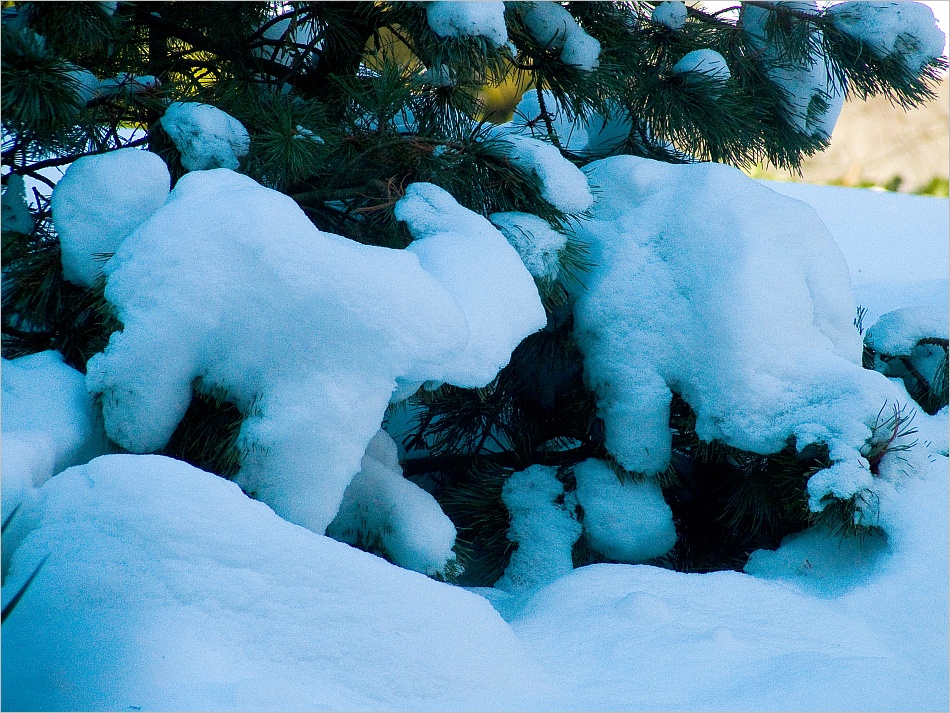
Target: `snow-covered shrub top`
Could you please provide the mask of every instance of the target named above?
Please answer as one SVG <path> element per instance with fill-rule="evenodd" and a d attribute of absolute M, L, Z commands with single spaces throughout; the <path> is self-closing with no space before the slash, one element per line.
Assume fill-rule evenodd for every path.
<path fill-rule="evenodd" d="M 160 121 L 162 126 L 180 153 L 182 166 L 189 171 L 219 168 L 238 169 L 239 158 L 247 154 L 250 147 L 250 140 L 247 130 L 238 120 L 214 106 L 192 102 L 174 102 L 168 108 Z"/>
<path fill-rule="evenodd" d="M 516 343 L 546 323 L 534 283 L 515 251 L 490 223 L 460 206 L 444 191 L 428 184 L 411 186 L 398 210 L 417 240 L 408 251 L 362 245 L 318 230 L 290 198 L 231 171 L 220 169 L 189 173 L 179 181 L 164 207 L 123 242 L 107 266 L 106 296 L 125 328 L 112 336 L 105 351 L 89 360 L 88 388 L 101 395 L 106 428 L 113 439 L 132 452 L 151 452 L 164 446 L 189 406 L 193 385 L 221 390 L 247 415 L 239 436 L 246 455 L 236 481 L 286 518 L 322 533 L 333 517 L 371 439 L 376 434 L 397 380 L 411 383 L 438 380 L 469 386 L 485 386 L 507 362 Z"/>
<path fill-rule="evenodd" d="M 102 273 L 102 264 L 128 235 L 162 206 L 169 194 L 170 178 L 166 165 L 156 154 L 136 149 L 121 149 L 109 153 L 81 158 L 72 163 L 55 187 L 52 197 L 52 217 L 60 241 L 64 278 L 78 284 L 90 287 Z"/>
<path fill-rule="evenodd" d="M 337 515 L 327 528 L 327 534 L 335 539 L 356 546 L 363 543 L 378 542 L 390 559 L 399 566 L 427 574 L 445 573 L 446 564 L 454 558 L 455 526 L 443 512 L 433 496 L 404 477 L 399 462 L 397 445 L 385 431 L 380 430 L 370 442 L 361 463 L 361 469 L 347 487 Z"/>
<path fill-rule="evenodd" d="M 661 3 L 654 8 L 651 15 L 651 20 L 655 23 L 663 25 L 674 31 L 682 28 L 686 22 L 687 16 L 687 9 L 684 2 L 675 0 Z"/>
<path fill-rule="evenodd" d="M 677 537 L 671 509 L 665 501 L 658 483 L 654 479 L 621 483 L 616 474 L 606 462 L 595 459 L 588 459 L 573 468 L 577 483 L 576 497 L 583 511 L 583 526 L 593 548 L 611 559 L 622 562 L 639 563 L 665 554 L 675 545 Z"/>
<path fill-rule="evenodd" d="M 705 440 L 717 439 L 744 450 L 765 454 L 780 451 L 793 436 L 798 444 L 827 443 L 832 459 L 859 466 L 870 477 L 859 451 L 871 434 L 870 428 L 885 401 L 894 402 L 902 394 L 882 375 L 860 368 L 862 341 L 852 322 L 855 310 L 845 260 L 811 207 L 777 194 L 733 168 L 718 164 L 673 165 L 624 155 L 591 163 L 585 171 L 598 193 L 591 220 L 581 223 L 576 236 L 591 246 L 591 258 L 596 267 L 585 279 L 589 290 L 579 292 L 575 310 L 577 339 L 585 357 L 585 376 L 597 396 L 599 413 L 605 421 L 607 449 L 629 470 L 655 474 L 666 468 L 670 455 L 669 409 L 672 390 L 680 394 L 697 414 L 696 432 Z"/>
<path fill-rule="evenodd" d="M 827 12 L 838 29 L 865 43 L 870 51 L 881 59 L 897 55 L 910 72 L 917 73 L 930 61 L 941 56 L 945 45 L 945 36 L 938 26 L 931 8 L 919 2 L 879 2 L 862 0 L 844 2 L 830 7 Z"/>
<path fill-rule="evenodd" d="M 552 229 L 548 222 L 536 215 L 518 212 L 492 213 L 490 220 L 505 236 L 509 242 L 517 251 L 529 272 L 536 278 L 553 280 L 559 275 L 559 253 L 567 245 L 567 236 Z"/>
<path fill-rule="evenodd" d="M 751 43 L 762 51 L 762 57 L 766 64 L 766 74 L 783 92 L 784 101 L 782 107 L 785 119 L 799 131 L 805 134 L 830 138 L 844 102 L 846 92 L 831 79 L 830 70 L 822 54 L 813 55 L 810 62 L 798 63 L 790 61 L 787 55 L 787 49 L 781 42 L 774 44 L 768 40 L 766 27 L 772 11 L 766 8 L 743 4 L 741 12 L 741 26 L 749 36 Z M 819 11 L 814 0 L 789 3 L 796 11 L 815 14 Z M 824 100 L 828 105 L 826 111 L 813 110 L 809 116 L 809 108 L 814 100 Z M 821 41 L 821 32 L 815 34 L 816 41 Z"/>
<path fill-rule="evenodd" d="M 464 2 L 447 2 L 437 1 L 424 3 L 428 22 L 431 30 L 440 37 L 483 36 L 498 48 L 509 42 L 504 17 L 504 2 L 492 2 L 475 0 Z"/>
<path fill-rule="evenodd" d="M 945 308 L 931 306 L 929 307 L 908 307 L 889 312 L 881 316 L 867 332 L 866 341 L 870 348 L 879 353 L 890 355 L 909 355 L 920 340 L 927 338 L 948 339 L 948 316 Z"/>
<path fill-rule="evenodd" d="M 52 476 L 69 466 L 84 462 L 104 452 L 105 444 L 82 374 L 63 363 L 62 355 L 54 351 L 46 351 L 15 359 L 2 361 L 2 443 L 2 518 L 4 522 L 29 488 L 40 485 Z"/>
<path fill-rule="evenodd" d="M 512 520 L 507 538 L 518 545 L 503 575 L 494 585 L 498 589 L 515 592 L 534 589 L 572 571 L 572 547 L 581 534 L 581 526 L 574 517 L 573 506 L 577 502 L 565 497 L 563 485 L 556 477 L 556 467 L 535 465 L 523 471 L 512 473 L 503 487 L 502 498 Z"/>
<path fill-rule="evenodd" d="M 542 0 L 535 2 L 526 2 L 516 3 L 527 29 L 535 40 L 542 45 L 560 51 L 560 58 L 565 64 L 572 65 L 583 71 L 591 72 L 599 65 L 600 43 L 584 31 L 569 12 L 557 2 Z"/>

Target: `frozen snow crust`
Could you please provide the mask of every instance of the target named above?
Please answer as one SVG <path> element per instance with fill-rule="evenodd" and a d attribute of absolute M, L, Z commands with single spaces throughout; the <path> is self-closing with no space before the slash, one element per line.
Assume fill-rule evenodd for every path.
<path fill-rule="evenodd" d="M 239 440 L 246 454 L 236 482 L 288 519 L 322 534 L 334 516 L 397 386 L 435 380 L 471 387 L 486 385 L 507 362 L 518 341 L 545 324 L 545 315 L 532 278 L 515 251 L 489 221 L 459 206 L 449 194 L 430 184 L 412 184 L 396 212 L 417 239 L 407 251 L 366 246 L 316 229 L 291 199 L 224 168 L 187 174 L 179 181 L 164 207 L 124 242 L 106 267 L 106 296 L 125 328 L 111 337 L 107 350 L 89 360 L 87 386 L 101 396 L 108 435 L 128 450 L 142 454 L 163 448 L 187 409 L 194 387 L 222 392 L 246 414 Z"/>
<path fill-rule="evenodd" d="M 812 443 L 826 443 L 833 460 L 843 462 L 812 495 L 815 502 L 831 492 L 843 498 L 871 485 L 871 477 L 860 451 L 883 404 L 907 398 L 882 375 L 860 368 L 862 341 L 852 322 L 855 311 L 844 257 L 811 207 L 773 192 L 732 168 L 717 164 L 672 165 L 624 155 L 595 162 L 586 167 L 588 179 L 598 193 L 591 220 L 581 223 L 576 236 L 591 246 L 591 260 L 598 266 L 587 278 L 588 291 L 579 291 L 575 310 L 577 339 L 585 357 L 585 371 L 606 427 L 606 446 L 626 469 L 646 473 L 663 472 L 670 458 L 669 408 L 672 390 L 681 395 L 696 412 L 698 436 L 762 454 L 777 452 L 793 437 L 799 448 Z"/>

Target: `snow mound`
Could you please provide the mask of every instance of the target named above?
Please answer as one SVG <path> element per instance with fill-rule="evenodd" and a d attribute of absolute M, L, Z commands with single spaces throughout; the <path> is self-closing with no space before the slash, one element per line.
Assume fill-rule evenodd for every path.
<path fill-rule="evenodd" d="M 192 102 L 173 102 L 160 120 L 162 126 L 180 153 L 182 166 L 189 171 L 219 168 L 238 169 L 239 158 L 247 154 L 250 147 L 250 140 L 247 130 L 238 120 L 214 106 Z"/>
<path fill-rule="evenodd" d="M 670 550 L 676 542 L 677 536 L 671 510 L 665 501 L 659 486 L 655 480 L 622 483 L 606 462 L 590 458 L 574 467 L 577 484 L 576 496 L 584 514 L 583 526 L 593 548 L 607 557 L 621 562 L 638 563 L 661 556 Z"/>
<path fill-rule="evenodd" d="M 39 503 L 28 514 L 36 525 L 16 551 L 3 591 L 5 603 L 46 554 L 50 557 L 2 629 L 4 708 L 26 710 L 469 710 L 523 708 L 546 694 L 538 683 L 545 681 L 506 625 L 483 598 L 393 566 L 380 559 L 283 521 L 264 505 L 247 498 L 234 484 L 178 461 L 157 456 L 112 455 L 62 473 L 43 486 Z"/>
<path fill-rule="evenodd" d="M 492 128 L 491 136 L 497 140 L 502 153 L 517 170 L 527 175 L 536 177 L 540 184 L 541 195 L 549 203 L 565 213 L 579 213 L 588 209 L 593 202 L 593 197 L 583 172 L 561 155 L 560 151 L 553 145 L 532 137 L 516 133 L 516 125 L 509 123 Z"/>
<path fill-rule="evenodd" d="M 600 43 L 584 31 L 569 12 L 558 3 L 544 0 L 537 2 L 528 2 L 518 3 L 517 7 L 528 31 L 536 41 L 547 48 L 560 51 L 560 60 L 566 64 L 572 65 L 585 72 L 591 72 L 599 65 Z"/>
<path fill-rule="evenodd" d="M 161 207 L 169 194 L 170 176 L 165 163 L 156 154 L 132 148 L 80 158 L 71 164 L 57 184 L 52 195 L 52 210 L 53 222 L 60 240 L 64 278 L 88 288 L 102 275 L 102 263 L 116 250 L 123 239 Z"/>
<path fill-rule="evenodd" d="M 483 36 L 498 48 L 508 43 L 508 38 L 504 15 L 505 7 L 503 2 L 489 2 L 476 0 L 464 2 L 444 2 L 438 1 L 425 3 L 427 20 L 431 30 L 440 37 Z"/>
<path fill-rule="evenodd" d="M 947 340 L 950 329 L 948 325 L 948 315 L 946 309 L 934 306 L 928 307 L 908 307 L 889 312 L 881 316 L 867 332 L 866 339 L 868 346 L 878 353 L 889 355 L 910 355 L 920 340 L 930 338 Z"/>
<path fill-rule="evenodd" d="M 33 487 L 38 487 L 55 474 L 70 466 L 85 462 L 105 451 L 106 445 L 82 374 L 63 363 L 62 355 L 54 351 L 47 351 L 15 359 L 2 361 L 2 475 L 2 518 L 4 522 Z"/>
<path fill-rule="evenodd" d="M 347 487 L 337 515 L 327 528 L 327 536 L 355 546 L 366 543 L 377 543 L 396 565 L 429 575 L 445 574 L 447 564 L 454 559 L 455 526 L 443 512 L 433 496 L 404 477 L 399 462 L 397 445 L 385 431 L 380 430 L 369 444 L 361 463 L 361 469 Z"/>
<path fill-rule="evenodd" d="M 847 265 L 826 229 L 809 206 L 777 194 L 730 167 L 718 164 L 673 165 L 622 155 L 588 165 L 588 179 L 599 192 L 590 220 L 580 224 L 576 236 L 591 247 L 591 260 L 597 266 L 586 278 L 589 290 L 578 293 L 575 310 L 577 342 L 585 356 L 585 373 L 606 427 L 606 447 L 627 470 L 653 474 L 666 469 L 670 455 L 669 409 L 672 390 L 683 396 L 697 414 L 696 431 L 703 440 L 719 440 L 741 449 L 763 454 L 780 451 L 793 437 L 799 448 L 811 443 L 826 443 L 832 459 L 868 468 L 860 453 L 884 402 L 906 401 L 906 393 L 879 374 L 860 368 L 862 341 L 852 323 L 855 307 L 850 293 Z"/>
<path fill-rule="evenodd" d="M 766 74 L 783 91 L 784 101 L 781 108 L 785 119 L 801 133 L 829 138 L 843 106 L 845 95 L 844 88 L 839 86 L 832 80 L 829 67 L 821 54 L 812 57 L 812 62 L 800 63 L 791 61 L 781 36 L 769 41 L 766 27 L 772 11 L 767 8 L 743 4 L 740 16 L 741 26 L 749 37 L 751 44 L 761 52 Z M 817 14 L 818 8 L 814 0 L 801 2 L 785 3 L 798 12 Z M 817 101 L 826 101 L 827 106 L 822 112 L 818 107 Z M 822 34 L 816 31 L 814 38 L 816 43 L 821 44 Z"/>
<path fill-rule="evenodd" d="M 164 447 L 190 404 L 193 386 L 223 392 L 245 415 L 239 441 L 246 454 L 236 481 L 287 519 L 321 533 L 332 520 L 373 436 L 378 430 L 397 379 L 408 382 L 447 381 L 466 386 L 485 386 L 509 360 L 511 351 L 523 337 L 544 325 L 544 313 L 532 279 L 512 247 L 486 220 L 462 208 L 441 189 L 410 186 L 402 212 L 410 213 L 410 230 L 420 239 L 405 251 L 366 246 L 317 230 L 291 199 L 227 169 L 188 173 L 179 181 L 164 207 L 123 242 L 107 266 L 106 299 L 114 306 L 125 329 L 112 335 L 105 351 L 89 360 L 87 384 L 91 392 L 101 394 L 106 428 L 111 437 L 129 451 L 144 453 Z M 412 202 L 424 192 L 436 203 Z"/>
<path fill-rule="evenodd" d="M 505 236 L 518 253 L 529 272 L 536 278 L 552 280 L 558 276 L 560 266 L 559 259 L 560 251 L 567 245 L 567 236 L 552 229 L 548 222 L 536 215 L 517 212 L 494 213 L 488 218 Z"/>
<path fill-rule="evenodd" d="M 685 24 L 687 17 L 687 9 L 684 2 L 676 1 L 670 1 L 661 3 L 654 8 L 651 15 L 652 22 L 663 25 L 674 31 L 681 29 Z"/>
<path fill-rule="evenodd" d="M 572 547 L 581 534 L 581 526 L 574 516 L 572 499 L 565 497 L 563 486 L 556 477 L 556 467 L 535 465 L 523 471 L 513 473 L 504 484 L 502 498 L 512 519 L 507 539 L 518 544 L 503 575 L 493 586 L 503 591 L 520 592 L 536 588 L 573 571 Z"/>
<path fill-rule="evenodd" d="M 863 42 L 873 54 L 882 59 L 897 54 L 910 72 L 917 74 L 931 61 L 942 55 L 946 38 L 937 23 L 932 9 L 923 3 L 913 2 L 858 2 L 850 1 L 831 6 L 826 13 L 839 30 Z"/>

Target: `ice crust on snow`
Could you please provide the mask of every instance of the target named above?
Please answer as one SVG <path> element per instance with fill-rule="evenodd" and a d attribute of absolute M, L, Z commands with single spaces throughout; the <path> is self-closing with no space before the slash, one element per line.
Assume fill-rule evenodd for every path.
<path fill-rule="evenodd" d="M 123 710 L 133 706 L 148 710 L 442 710 L 526 708 L 532 700 L 544 700 L 549 683 L 487 601 L 466 591 L 393 566 L 380 559 L 283 521 L 264 505 L 249 499 L 232 483 L 176 460 L 157 456 L 112 455 L 66 471 L 48 482 L 24 518 L 33 524 L 15 553 L 3 590 L 5 604 L 45 555 L 50 555 L 30 589 L 2 627 L 4 708 L 28 710 Z"/>
<path fill-rule="evenodd" d="M 946 309 L 934 306 L 925 307 L 907 307 L 889 312 L 881 316 L 867 331 L 866 339 L 867 345 L 877 352 L 892 356 L 901 355 L 910 355 L 919 341 L 926 338 L 948 339 L 948 315 Z"/>
<path fill-rule="evenodd" d="M 710 49 L 698 49 L 690 52 L 683 56 L 672 68 L 673 73 L 689 75 L 695 73 L 720 83 L 728 81 L 731 75 L 728 65 L 720 53 Z M 687 75 L 687 82 L 692 79 Z"/>
<path fill-rule="evenodd" d="M 684 2 L 674 0 L 661 3 L 652 11 L 651 20 L 655 23 L 663 25 L 674 31 L 682 28 L 686 22 L 687 16 L 687 9 Z"/>
<path fill-rule="evenodd" d="M 71 164 L 53 190 L 51 207 L 53 222 L 60 240 L 64 278 L 88 288 L 101 276 L 103 263 L 127 236 L 156 212 L 164 203 L 169 193 L 170 177 L 167 167 L 158 155 L 138 149 L 128 148 L 93 156 L 81 157 Z"/>
<path fill-rule="evenodd" d="M 923 3 L 913 2 L 902 2 L 848 1 L 829 7 L 826 13 L 838 29 L 863 42 L 873 54 L 880 58 L 897 55 L 911 72 L 916 73 L 932 60 L 941 56 L 945 45 L 945 35 L 937 24 L 932 9 Z"/>
<path fill-rule="evenodd" d="M 432 31 L 440 37 L 482 36 L 498 48 L 508 43 L 508 38 L 504 15 L 505 7 L 504 2 L 491 2 L 479 0 L 472 0 L 463 2 L 447 2 L 437 1 L 424 3 L 428 23 Z"/>
<path fill-rule="evenodd" d="M 546 0 L 534 2 L 521 2 L 516 5 L 531 36 L 540 44 L 551 49 L 560 50 L 560 61 L 586 72 L 591 72 L 599 65 L 600 43 L 584 31 L 570 13 L 558 3 Z"/>
<path fill-rule="evenodd" d="M 516 250 L 530 273 L 536 278 L 552 280 L 558 276 L 560 267 L 559 258 L 560 252 L 567 245 L 567 236 L 554 230 L 548 222 L 536 215 L 518 212 L 494 213 L 488 217 L 493 225 L 501 231 Z"/>
<path fill-rule="evenodd" d="M 490 133 L 502 153 L 516 169 L 527 175 L 536 177 L 539 182 L 542 197 L 553 206 L 566 213 L 579 213 L 588 209 L 594 200 L 583 172 L 561 155 L 557 147 L 538 139 L 519 133 L 517 125 L 509 123 L 493 127 Z"/>
<path fill-rule="evenodd" d="M 82 374 L 64 363 L 60 353 L 53 351 L 45 351 L 11 360 L 2 359 L 2 518 L 4 522 L 32 488 L 39 486 L 55 474 L 70 466 L 85 462 L 105 451 L 106 445 Z"/>
<path fill-rule="evenodd" d="M 182 166 L 189 171 L 219 168 L 238 169 L 240 158 L 249 152 L 250 140 L 247 130 L 238 120 L 214 106 L 193 102 L 173 102 L 160 120 L 162 126 L 180 153 Z"/>
<path fill-rule="evenodd" d="M 512 519 L 507 538 L 518 545 L 503 575 L 493 586 L 503 591 L 522 592 L 536 588 L 572 571 L 572 549 L 582 530 L 573 513 L 574 498 L 565 497 L 563 485 L 556 477 L 556 467 L 535 465 L 523 471 L 512 473 L 503 486 L 502 499 Z"/>
<path fill-rule="evenodd" d="M 769 41 L 766 27 L 772 10 L 763 7 L 743 5 L 740 15 L 741 25 L 753 44 L 761 51 L 766 73 L 770 80 L 780 87 L 784 95 L 783 112 L 787 121 L 804 134 L 830 138 L 844 102 L 845 96 L 844 88 L 838 86 L 830 77 L 828 66 L 821 53 L 811 56 L 811 62 L 799 63 L 790 61 L 781 39 Z M 781 3 L 797 11 L 813 14 L 819 12 L 815 0 L 797 2 Z M 826 111 L 809 114 L 809 108 L 815 99 L 824 100 L 828 105 Z M 820 42 L 821 32 L 815 32 L 816 40 Z"/>
<path fill-rule="evenodd" d="M 574 471 L 577 482 L 576 497 L 583 511 L 583 526 L 593 548 L 613 560 L 630 563 L 639 563 L 664 554 L 672 548 L 677 538 L 672 512 L 664 499 L 658 483 L 654 480 L 620 482 L 615 472 L 603 460 L 589 459 L 575 466 Z"/>
<path fill-rule="evenodd" d="M 380 430 L 370 442 L 361 463 L 361 469 L 348 485 L 337 515 L 327 528 L 327 536 L 355 546 L 362 542 L 378 542 L 393 563 L 405 568 L 430 575 L 445 574 L 446 563 L 454 559 L 455 526 L 443 512 L 433 496 L 404 477 L 399 462 L 397 445 L 385 431 Z"/>
<path fill-rule="evenodd" d="M 794 436 L 799 449 L 810 443 L 826 443 L 832 459 L 867 467 L 860 454 L 882 405 L 907 398 L 905 393 L 880 374 L 860 368 L 862 341 L 852 322 L 855 309 L 844 259 L 811 207 L 773 192 L 733 168 L 718 164 L 673 165 L 624 155 L 594 162 L 586 170 L 591 184 L 599 193 L 590 220 L 578 225 L 577 237 L 590 246 L 594 269 L 586 278 L 588 291 L 579 291 L 575 308 L 576 336 L 585 358 L 585 377 L 598 398 L 598 410 L 605 423 L 607 448 L 627 470 L 645 473 L 661 473 L 669 462 L 671 439 L 668 423 L 671 391 L 679 393 L 696 412 L 698 436 L 762 454 L 780 451 Z"/>
<path fill-rule="evenodd" d="M 514 249 L 488 221 L 458 205 L 447 192 L 429 184 L 412 184 L 396 210 L 417 240 L 406 251 L 367 246 L 317 230 L 291 199 L 227 169 L 191 172 L 180 179 L 163 208 L 124 241 L 107 265 L 106 299 L 114 306 L 124 329 L 112 335 L 105 351 L 89 360 L 87 382 L 90 392 L 101 394 L 106 428 L 111 437 L 131 452 L 153 452 L 166 444 L 190 403 L 193 387 L 222 392 L 245 414 L 239 441 L 245 456 L 235 481 L 288 519 L 322 534 L 336 514 L 344 494 L 380 424 L 397 382 L 447 381 L 464 386 L 485 386 L 507 362 L 514 347 L 528 334 L 544 326 L 546 318 L 533 281 Z"/>

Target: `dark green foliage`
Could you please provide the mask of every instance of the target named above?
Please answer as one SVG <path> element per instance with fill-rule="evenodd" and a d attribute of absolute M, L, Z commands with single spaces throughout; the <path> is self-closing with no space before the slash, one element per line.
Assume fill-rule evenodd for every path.
<path fill-rule="evenodd" d="M 50 183 L 43 172 L 85 156 L 129 146 L 145 147 L 164 158 L 175 181 L 184 173 L 178 153 L 158 122 L 171 101 L 206 101 L 235 116 L 250 130 L 251 150 L 239 170 L 291 197 L 317 227 L 363 243 L 403 249 L 411 238 L 392 208 L 413 181 L 429 181 L 446 189 L 463 205 L 483 215 L 514 210 L 538 215 L 568 236 L 559 277 L 538 280 L 549 324 L 517 347 L 508 366 L 485 389 L 469 390 L 443 385 L 412 397 L 419 416 L 407 443 L 406 476 L 425 481 L 459 529 L 460 582 L 490 584 L 503 573 L 512 548 L 501 490 L 506 475 L 534 464 L 555 465 L 568 491 L 574 488 L 572 466 L 592 456 L 611 462 L 574 336 L 569 293 L 583 288 L 587 249 L 569 234 L 575 216 L 563 214 L 542 198 L 538 179 L 514 168 L 486 119 L 505 112 L 482 104 L 482 89 L 516 77 L 538 95 L 541 114 L 530 119 L 555 147 L 560 145 L 545 91 L 551 91 L 566 120 L 585 118 L 593 128 L 612 120 L 629 121 L 629 130 L 596 156 L 561 153 L 580 166 L 602 155 L 629 153 L 672 162 L 712 160 L 746 167 L 765 160 L 790 169 L 826 145 L 827 138 L 803 134 L 783 116 L 783 90 L 769 79 L 769 69 L 802 62 L 819 51 L 851 96 L 885 95 L 905 108 L 932 98 L 942 59 L 911 73 L 896 57 L 877 59 L 861 43 L 837 30 L 825 12 L 809 16 L 791 7 L 770 4 L 766 32 L 780 54 L 769 63 L 733 16 L 689 8 L 689 20 L 678 32 L 651 22 L 649 3 L 572 2 L 563 4 L 586 32 L 602 43 L 599 65 L 592 73 L 562 62 L 559 49 L 533 39 L 517 2 L 505 6 L 510 45 L 498 47 L 483 37 L 436 37 L 420 3 L 324 2 L 120 3 L 112 16 L 94 2 L 16 2 L 3 8 L 2 105 L 4 171 Z M 698 440 L 690 407 L 677 397 L 672 417 L 675 457 L 662 482 L 679 530 L 679 544 L 660 564 L 690 571 L 741 567 L 751 549 L 770 546 L 811 522 L 804 488 L 809 474 L 829 461 L 826 452 L 797 453 L 793 445 L 766 457 Z M 28 234 L 6 231 L 3 236 L 3 354 L 12 357 L 53 348 L 80 370 L 121 326 L 104 301 L 102 284 L 87 290 L 64 281 L 47 199 L 39 199 L 31 214 L 36 227 Z M 186 415 L 163 452 L 230 478 L 242 458 L 238 436 L 243 416 L 223 395 L 198 384 Z M 878 355 L 876 362 L 897 370 L 928 413 L 947 403 L 946 365 L 924 380 L 910 357 Z M 707 47 L 723 54 L 732 73 L 728 82 L 677 75 L 671 68 L 687 53 Z M 857 502 L 830 503 L 822 516 L 854 524 Z M 77 79 L 86 70 L 100 80 L 120 79 L 117 87 L 91 94 Z M 583 536 L 573 552 L 577 565 L 603 560 Z M 897 433 L 906 422 L 897 416 L 878 430 Z M 892 446 L 886 438 L 872 443 L 875 458 Z M 146 86 L 129 79 L 144 74 L 159 80 Z M 825 106 L 820 96 L 809 109 L 816 116 Z M 268 38 L 286 22 L 288 34 Z"/>

